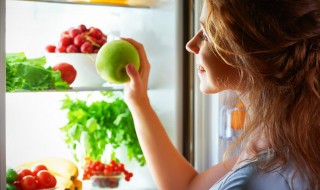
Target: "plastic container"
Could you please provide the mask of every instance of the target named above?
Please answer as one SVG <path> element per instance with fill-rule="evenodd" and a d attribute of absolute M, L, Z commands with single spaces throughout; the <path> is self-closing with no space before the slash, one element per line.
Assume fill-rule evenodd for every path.
<path fill-rule="evenodd" d="M 113 175 L 103 176 L 95 175 L 90 178 L 90 183 L 92 188 L 93 187 L 95 189 L 114 189 L 119 187 L 120 180 L 122 179 L 122 175 L 120 174 L 116 174 L 118 175 Z"/>

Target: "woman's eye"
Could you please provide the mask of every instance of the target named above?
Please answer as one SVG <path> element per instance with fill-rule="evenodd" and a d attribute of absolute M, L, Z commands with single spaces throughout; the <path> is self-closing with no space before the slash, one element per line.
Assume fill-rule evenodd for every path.
<path fill-rule="evenodd" d="M 208 39 L 205 33 L 203 32 L 205 31 L 200 31 L 200 39 L 203 40 L 207 41 Z"/>

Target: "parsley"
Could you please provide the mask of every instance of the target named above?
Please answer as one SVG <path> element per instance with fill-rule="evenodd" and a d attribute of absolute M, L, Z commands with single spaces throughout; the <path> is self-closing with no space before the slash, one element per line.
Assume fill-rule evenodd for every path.
<path fill-rule="evenodd" d="M 132 116 L 127 106 L 121 96 L 116 96 L 115 92 L 102 92 L 103 96 L 103 100 L 94 102 L 88 104 L 90 95 L 86 98 L 88 100 L 72 99 L 67 95 L 63 101 L 62 110 L 68 110 L 68 118 L 69 122 L 60 129 L 64 134 L 66 143 L 73 153 L 74 158 L 79 162 L 85 157 L 88 157 L 94 160 L 101 160 L 105 151 L 107 145 L 111 145 L 114 150 L 123 145 L 126 147 L 129 160 L 136 159 L 141 166 L 144 166 L 146 162 L 138 140 L 136 134 Z M 79 154 L 79 149 L 84 152 L 84 156 Z M 110 155 L 114 158 L 116 158 L 115 151 Z"/>

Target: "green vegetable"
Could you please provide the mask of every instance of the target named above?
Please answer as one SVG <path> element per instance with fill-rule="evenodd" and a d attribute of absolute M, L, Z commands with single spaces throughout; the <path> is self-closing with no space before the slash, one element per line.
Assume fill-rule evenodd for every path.
<path fill-rule="evenodd" d="M 71 99 L 67 94 L 62 105 L 62 110 L 68 110 L 68 118 L 69 122 L 61 128 L 65 138 L 65 142 L 72 151 L 74 156 L 77 161 L 81 161 L 84 157 L 88 157 L 94 160 L 101 160 L 106 148 L 106 145 L 111 145 L 114 150 L 124 145 L 126 147 L 128 158 L 137 160 L 141 166 L 145 165 L 145 159 L 138 140 L 136 134 L 132 117 L 128 108 L 121 96 L 116 96 L 115 92 L 103 92 L 103 100 L 93 102 L 88 105 L 89 97 L 85 100 L 75 99 Z M 117 159 L 114 152 L 111 155 L 112 159 Z M 84 156 L 79 153 L 79 149 L 84 152 Z"/>
<path fill-rule="evenodd" d="M 10 168 L 6 171 L 6 182 L 8 183 L 12 183 L 18 179 L 18 175 L 16 171 L 14 169 Z"/>
<path fill-rule="evenodd" d="M 15 185 L 11 184 L 8 184 L 7 182 L 6 186 L 6 190 L 17 190 L 17 187 Z"/>
<path fill-rule="evenodd" d="M 18 90 L 46 90 L 50 89 L 63 90 L 69 89 L 69 84 L 62 80 L 61 75 L 59 71 L 53 71 L 51 67 L 44 68 L 46 62 L 46 58 L 42 57 L 31 59 L 27 58 L 24 53 L 6 53 L 6 91 L 12 92 Z"/>

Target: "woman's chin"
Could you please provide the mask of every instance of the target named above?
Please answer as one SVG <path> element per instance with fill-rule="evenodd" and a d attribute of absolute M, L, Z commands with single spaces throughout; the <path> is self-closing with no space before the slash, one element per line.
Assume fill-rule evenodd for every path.
<path fill-rule="evenodd" d="M 218 88 L 212 87 L 211 87 L 208 85 L 206 85 L 201 82 L 200 83 L 200 87 L 199 87 L 201 92 L 204 94 L 213 94 L 221 92 L 222 90 Z"/>

